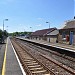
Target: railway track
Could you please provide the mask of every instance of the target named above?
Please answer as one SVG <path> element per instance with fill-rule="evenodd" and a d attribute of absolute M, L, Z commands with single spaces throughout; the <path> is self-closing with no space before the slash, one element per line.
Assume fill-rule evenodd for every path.
<path fill-rule="evenodd" d="M 26 71 L 27 75 L 56 75 L 46 67 L 45 66 L 45 65 L 41 63 L 30 54 L 24 49 L 23 49 L 21 45 L 13 41 L 12 42 L 14 47 L 19 57 L 25 71 Z"/>
<path fill-rule="evenodd" d="M 43 54 L 53 58 L 54 59 L 60 62 L 65 65 L 66 65 L 71 68 L 75 70 L 75 58 L 70 57 L 63 54 L 58 53 L 54 51 L 52 51 L 50 50 L 39 46 L 26 42 L 20 40 L 20 44 L 22 41 L 23 44 L 31 48 L 32 48 L 37 51 Z"/>
<path fill-rule="evenodd" d="M 23 44 L 21 44 L 21 42 L 17 42 L 16 43 L 13 41 L 12 42 L 16 50 L 18 55 L 18 54 L 21 61 L 22 61 L 24 67 L 25 66 L 25 70 L 27 68 L 28 70 L 26 70 L 27 71 L 27 73 L 31 73 L 27 75 L 74 75 L 75 73 L 73 70 L 69 68 L 69 69 L 67 69 L 68 67 L 65 67 L 63 64 L 58 64 L 58 62 L 55 61 L 52 58 L 47 57 L 46 55 L 44 55 L 38 52 L 39 53 L 32 51 L 32 50 L 26 47 Z M 37 61 L 41 61 L 38 63 L 34 59 L 36 59 Z M 15 44 L 18 45 L 18 47 L 14 45 Z M 25 51 L 29 54 L 25 54 Z M 41 66 L 40 68 L 37 68 L 38 66 Z M 41 65 L 39 65 L 39 63 L 42 64 L 42 66 Z M 42 66 L 44 66 L 43 69 Z M 18 47 L 20 47 L 19 49 Z M 27 55 L 25 56 L 25 55 Z M 25 62 L 27 62 L 25 63 Z M 36 69 L 35 68 L 36 67 Z M 44 68 L 45 67 L 45 69 Z M 17 48 L 16 48 L 17 47 Z M 18 51 L 17 50 L 18 50 Z M 20 50 L 20 51 L 19 51 Z M 32 58 L 33 57 L 33 58 Z M 35 58 L 34 57 L 35 57 Z M 34 59 L 33 59 L 34 58 Z M 42 69 L 41 69 L 42 68 Z M 39 71 L 38 71 L 39 70 Z"/>

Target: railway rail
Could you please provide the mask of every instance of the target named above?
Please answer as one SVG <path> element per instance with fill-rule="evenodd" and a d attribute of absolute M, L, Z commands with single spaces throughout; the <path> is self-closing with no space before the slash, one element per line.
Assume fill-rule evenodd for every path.
<path fill-rule="evenodd" d="M 25 45 L 37 51 L 42 53 L 43 54 L 48 56 L 56 60 L 65 65 L 66 65 L 71 68 L 75 70 L 75 58 L 70 57 L 63 54 L 58 53 L 54 51 L 52 51 L 49 49 L 48 49 L 35 45 L 34 44 L 23 41 L 19 40 L 20 42 L 21 44 L 21 42 Z"/>
<path fill-rule="evenodd" d="M 45 44 L 43 43 L 30 40 L 21 38 L 19 38 L 15 37 L 18 39 L 31 43 L 39 46 L 44 48 L 49 49 L 53 51 L 55 51 L 61 54 L 66 54 L 68 56 L 75 58 L 75 51 L 73 50 L 70 49 L 72 48 L 67 49 L 60 46 L 60 48 L 58 45 L 56 46 Z"/>
<path fill-rule="evenodd" d="M 12 41 L 14 47 L 19 57 L 25 71 L 26 71 L 27 75 L 56 75 L 46 67 L 45 68 L 44 64 L 40 63 L 39 61 L 30 54 L 26 51 L 28 50 L 23 49 L 23 45 L 22 47 L 19 43 Z"/>
<path fill-rule="evenodd" d="M 27 75 L 74 75 L 75 73 L 75 71 L 68 67 L 66 67 L 62 64 L 60 63 L 59 65 L 58 62 L 54 60 L 50 57 L 48 57 L 44 54 L 39 52 L 34 51 L 33 48 L 26 47 L 28 46 L 26 44 L 26 46 L 21 42 L 17 41 L 16 44 L 13 40 L 12 42 L 16 50 L 17 54 L 18 54 L 20 59 L 23 64 L 24 67 L 25 65 L 25 69 L 29 69 L 25 71 L 27 71 L 27 73 L 31 73 Z M 39 63 L 37 62 L 33 59 L 37 59 L 35 60 L 39 61 Z M 38 65 L 40 64 L 38 63 L 42 64 L 42 67 L 41 65 Z M 40 69 L 38 66 L 41 66 Z M 27 54 L 25 52 L 26 50 Z"/>

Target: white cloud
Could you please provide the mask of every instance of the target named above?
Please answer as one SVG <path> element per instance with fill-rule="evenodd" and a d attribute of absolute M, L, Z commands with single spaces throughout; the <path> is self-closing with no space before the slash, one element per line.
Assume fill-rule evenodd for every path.
<path fill-rule="evenodd" d="M 3 28 L 3 26 L 0 26 L 1 31 Z"/>
<path fill-rule="evenodd" d="M 35 25 L 39 27 L 43 25 L 39 24 L 37 25 Z"/>
<path fill-rule="evenodd" d="M 36 18 L 39 20 L 43 20 L 43 18 Z"/>

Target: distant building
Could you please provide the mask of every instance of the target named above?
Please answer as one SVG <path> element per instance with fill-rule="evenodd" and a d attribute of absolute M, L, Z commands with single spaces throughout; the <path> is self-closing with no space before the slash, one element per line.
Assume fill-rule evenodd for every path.
<path fill-rule="evenodd" d="M 58 41 L 59 30 L 55 29 L 57 30 L 55 30 L 51 32 L 46 35 L 47 39 L 47 41 L 49 41 L 53 43 L 59 42 Z M 49 38 L 50 38 L 50 39 L 49 40 Z"/>
<path fill-rule="evenodd" d="M 75 19 L 71 20 L 66 21 L 66 22 L 63 28 L 59 30 L 59 34 L 58 41 L 62 43 L 70 44 L 72 44 L 70 45 L 75 44 Z"/>
<path fill-rule="evenodd" d="M 56 31 L 57 30 L 57 28 L 49 28 L 49 29 L 38 30 L 32 33 L 30 37 L 31 39 L 36 39 L 36 40 L 44 40 L 49 42 L 56 42 L 57 39 L 58 32 Z M 52 41 L 54 39 L 55 41 Z M 53 32 L 54 31 L 54 32 Z M 53 32 L 53 33 L 52 32 Z M 56 40 L 55 40 L 56 39 Z"/>

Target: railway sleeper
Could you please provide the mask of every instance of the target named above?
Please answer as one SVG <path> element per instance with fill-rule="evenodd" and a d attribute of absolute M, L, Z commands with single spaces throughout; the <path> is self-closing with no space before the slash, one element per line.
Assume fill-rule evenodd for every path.
<path fill-rule="evenodd" d="M 22 52 L 25 52 L 25 51 L 22 51 L 20 52 L 19 50 L 20 50 L 20 48 L 24 49 L 22 47 L 20 47 L 20 45 L 17 45 L 17 43 L 14 42 L 15 44 L 18 46 L 18 49 L 16 49 L 21 61 L 22 60 L 23 66 L 24 66 L 25 70 L 27 69 L 27 71 L 26 71 L 28 73 L 28 75 L 54 75 L 55 74 L 50 71 L 48 69 L 46 69 L 47 68 L 40 63 L 36 60 L 32 58 L 34 56 L 28 55 L 27 51 L 25 54 L 24 58 L 22 58 L 24 56 L 22 55 L 22 57 L 19 55 L 22 54 Z M 35 66 L 34 62 L 37 63 Z M 14 47 L 17 47 L 14 45 Z M 31 64 L 31 65 L 28 65 L 28 64 Z M 36 68 L 36 70 L 33 69 Z M 32 68 L 33 70 L 31 70 Z M 19 51 L 19 54 L 18 51 Z M 38 68 L 40 68 L 38 69 Z M 18 50 L 19 49 L 19 50 Z M 23 53 L 24 54 L 24 53 Z M 32 63 L 31 63 L 32 62 Z M 42 68 L 41 68 L 42 67 Z M 32 74 L 31 74 L 32 73 Z"/>

